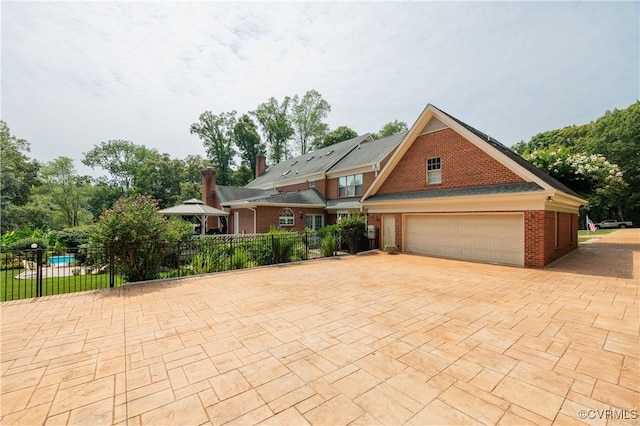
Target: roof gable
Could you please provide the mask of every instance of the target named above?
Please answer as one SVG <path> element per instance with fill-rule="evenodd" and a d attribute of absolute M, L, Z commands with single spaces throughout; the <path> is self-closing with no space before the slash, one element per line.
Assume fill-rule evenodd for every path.
<path fill-rule="evenodd" d="M 561 183 L 522 158 L 494 139 L 444 112 L 429 103 L 406 134 L 386 165 L 363 196 L 363 200 L 375 195 L 409 149 L 419 135 L 443 129 L 450 128 L 514 173 L 527 182 L 534 182 L 544 190 L 557 190 L 579 199 L 579 195 Z"/>

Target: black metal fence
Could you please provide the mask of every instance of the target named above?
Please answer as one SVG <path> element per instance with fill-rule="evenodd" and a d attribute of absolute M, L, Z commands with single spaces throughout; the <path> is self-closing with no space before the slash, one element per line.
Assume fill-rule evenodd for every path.
<path fill-rule="evenodd" d="M 0 300 L 5 301 L 82 291 L 117 287 L 127 282 L 188 276 L 318 258 L 322 256 L 319 239 L 315 233 L 282 233 L 252 235 L 219 235 L 196 238 L 183 242 L 150 247 L 140 246 L 131 250 L 126 257 L 112 247 L 82 247 L 70 249 L 35 249 L 4 251 L 0 254 Z"/>

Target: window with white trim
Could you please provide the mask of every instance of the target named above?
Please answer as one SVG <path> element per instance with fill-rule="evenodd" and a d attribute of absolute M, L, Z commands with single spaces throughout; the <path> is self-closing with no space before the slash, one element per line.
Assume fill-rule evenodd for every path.
<path fill-rule="evenodd" d="M 306 228 L 316 231 L 324 227 L 324 215 L 306 215 Z"/>
<path fill-rule="evenodd" d="M 338 182 L 339 190 L 339 197 L 349 197 L 358 196 L 362 195 L 363 183 L 363 174 L 354 174 L 356 175 L 351 175 L 340 177 Z"/>
<path fill-rule="evenodd" d="M 435 158 L 427 159 L 427 184 L 439 184 L 442 182 L 441 173 L 441 160 L 440 156 Z"/>
<path fill-rule="evenodd" d="M 288 208 L 285 208 L 280 211 L 279 220 L 279 225 L 282 226 L 294 226 L 295 224 L 295 214 L 292 209 Z"/>

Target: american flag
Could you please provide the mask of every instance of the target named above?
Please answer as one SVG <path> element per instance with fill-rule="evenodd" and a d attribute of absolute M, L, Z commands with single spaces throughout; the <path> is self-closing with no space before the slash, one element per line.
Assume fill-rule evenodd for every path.
<path fill-rule="evenodd" d="M 586 218 L 586 222 L 587 226 L 590 231 L 595 232 L 597 229 L 595 225 L 592 221 L 587 214 Z"/>

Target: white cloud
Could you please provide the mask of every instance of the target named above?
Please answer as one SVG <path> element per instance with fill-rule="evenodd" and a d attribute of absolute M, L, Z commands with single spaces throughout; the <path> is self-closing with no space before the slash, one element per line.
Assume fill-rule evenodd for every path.
<path fill-rule="evenodd" d="M 2 14 L 2 116 L 14 133 L 32 142 L 32 157 L 45 161 L 63 155 L 78 159 L 95 144 L 108 139 L 127 139 L 178 157 L 205 153 L 199 140 L 188 131 L 203 110 L 248 112 L 272 96 L 280 99 L 316 88 L 332 106 L 330 126 L 347 125 L 362 133 L 376 130 L 388 121 L 399 119 L 412 123 L 428 101 L 509 145 L 544 130 L 591 121 L 608 109 L 627 106 L 639 97 L 639 45 L 638 3 L 444 3 L 440 2 L 388 3 L 128 3 L 3 2 Z"/>

